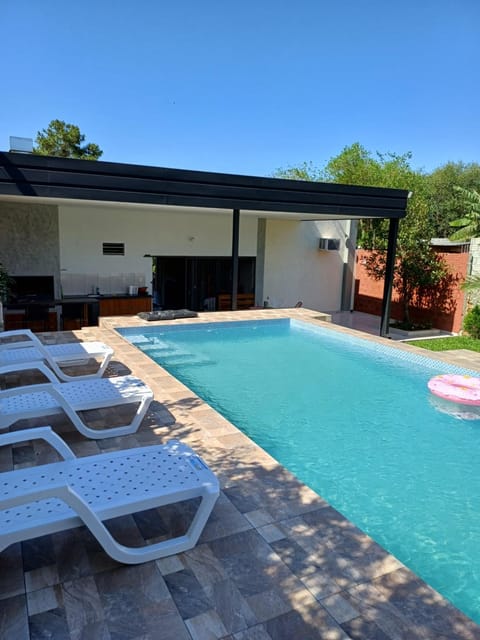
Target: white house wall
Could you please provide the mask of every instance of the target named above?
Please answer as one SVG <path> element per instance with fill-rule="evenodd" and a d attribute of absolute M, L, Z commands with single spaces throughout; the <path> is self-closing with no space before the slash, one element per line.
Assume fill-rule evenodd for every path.
<path fill-rule="evenodd" d="M 132 207 L 110 207 L 88 204 L 58 205 L 58 231 L 57 226 L 57 206 L 24 204 L 2 204 L 0 243 L 0 258 L 13 275 L 55 275 L 56 295 L 86 294 L 98 287 L 102 293 L 125 293 L 129 285 L 150 286 L 152 261 L 143 254 L 170 256 L 231 256 L 232 228 L 232 215 L 207 213 L 176 208 L 162 210 Z M 261 247 L 257 259 L 258 276 L 263 273 L 263 283 L 257 282 L 258 302 L 269 301 L 272 306 L 292 306 L 300 299 L 306 307 L 326 311 L 340 309 L 344 264 L 346 260 L 345 231 L 350 223 L 286 221 L 271 219 L 262 224 Z M 240 214 L 240 256 L 257 256 L 257 218 Z M 125 243 L 125 256 L 103 256 L 102 242 Z M 318 251 L 319 237 L 340 238 L 341 251 Z M 46 227 L 43 220 L 53 221 Z M 59 272 L 62 288 L 58 287 Z"/>
<path fill-rule="evenodd" d="M 232 248 L 232 214 L 210 214 L 176 208 L 167 210 L 93 206 L 89 206 L 63 205 L 59 206 L 59 230 L 61 275 L 64 294 L 87 293 L 98 287 L 102 293 L 122 293 L 128 285 L 150 286 L 152 261 L 144 254 L 167 256 L 230 256 Z M 255 256 L 257 243 L 257 218 L 242 216 L 240 223 L 240 235 L 239 252 L 241 256 Z M 106 256 L 102 254 L 103 242 L 125 244 L 125 256 Z"/>
<path fill-rule="evenodd" d="M 349 227 L 349 222 L 308 222 L 268 220 L 266 226 L 264 281 L 263 298 L 273 307 L 292 307 L 300 300 L 305 307 L 325 311 L 339 310 L 341 305 L 343 268 L 345 256 L 345 237 Z M 319 251 L 319 237 L 340 239 L 340 251 Z"/>

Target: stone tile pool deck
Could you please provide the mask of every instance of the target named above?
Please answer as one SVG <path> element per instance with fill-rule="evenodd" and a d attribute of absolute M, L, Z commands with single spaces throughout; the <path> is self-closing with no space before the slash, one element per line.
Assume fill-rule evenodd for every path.
<path fill-rule="evenodd" d="M 480 639 L 480 628 L 325 502 L 192 392 L 113 331 L 115 327 L 144 325 L 138 318 L 104 318 L 101 327 L 41 336 L 47 342 L 101 339 L 116 351 L 106 375 L 121 375 L 129 371 L 143 379 L 153 390 L 156 398 L 136 435 L 91 441 L 78 434 L 65 417 L 55 416 L 36 424 L 51 424 L 79 456 L 115 449 L 158 444 L 177 437 L 195 448 L 219 477 L 223 491 L 197 546 L 191 551 L 140 565 L 122 565 L 108 558 L 84 527 L 14 545 L 0 553 L 0 639 L 8 640 L 47 638 L 125 640 L 304 640 L 313 639 L 343 640 Z M 111 524 L 121 540 L 136 543 L 180 528 L 190 512 L 186 505 L 150 512 L 147 517 L 124 517 Z M 199 318 L 158 323 L 164 324 L 286 317 L 292 317 L 324 325 L 328 317 L 305 309 L 202 313 Z M 5 470 L 53 460 L 50 449 L 36 442 L 0 449 L 0 469 Z M 480 371 L 480 354 L 465 352 L 431 353 L 432 357 Z M 89 424 L 101 427 L 122 420 L 125 409 L 88 412 Z M 418 351 L 417 347 L 389 342 L 393 348 Z M 18 378 L 10 375 L 2 381 L 8 386 L 18 383 Z M 332 326 L 332 330 L 358 334 L 350 329 Z M 34 426 L 34 421 L 22 421 L 17 427 Z M 361 334 L 372 341 L 382 339 Z"/>

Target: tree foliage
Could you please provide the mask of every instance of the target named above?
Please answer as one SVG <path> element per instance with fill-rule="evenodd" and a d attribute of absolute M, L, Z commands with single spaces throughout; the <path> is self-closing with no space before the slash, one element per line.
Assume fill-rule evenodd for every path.
<path fill-rule="evenodd" d="M 480 339 L 480 306 L 476 305 L 468 311 L 464 319 L 463 326 L 465 330 L 471 337 L 476 339 Z"/>
<path fill-rule="evenodd" d="M 56 119 L 51 121 L 47 128 L 38 132 L 36 139 L 36 146 L 34 149 L 34 153 L 41 155 L 91 160 L 97 160 L 102 156 L 103 152 L 97 144 L 93 143 L 83 144 L 85 141 L 85 135 L 81 133 L 79 127 L 72 124 L 68 124 L 60 120 Z"/>
<path fill-rule="evenodd" d="M 449 237 L 452 232 L 450 225 L 452 221 L 459 219 L 465 214 L 465 203 L 457 187 L 468 190 L 475 190 L 480 193 L 480 164 L 474 163 L 450 162 L 434 170 L 427 178 L 429 197 L 429 205 L 432 228 L 436 230 L 436 237 Z"/>
<path fill-rule="evenodd" d="M 314 166 L 312 162 L 305 162 L 296 167 L 292 166 L 277 169 L 274 173 L 275 177 L 295 180 L 310 181 L 316 181 L 320 182 L 325 181 L 323 170 Z"/>
<path fill-rule="evenodd" d="M 460 197 L 463 205 L 464 212 L 462 216 L 450 222 L 450 226 L 458 230 L 451 234 L 450 239 L 456 241 L 469 241 L 473 237 L 478 237 L 480 234 L 480 193 L 474 190 L 468 190 L 458 186 L 453 188 Z"/>
<path fill-rule="evenodd" d="M 426 303 L 430 307 L 435 306 L 437 311 L 449 311 L 451 300 L 451 288 L 454 277 L 449 273 L 447 265 L 443 258 L 431 250 L 427 243 L 423 243 L 423 248 L 411 246 L 400 250 L 394 272 L 393 285 L 403 303 L 403 323 L 407 325 L 411 324 L 410 309 L 413 305 L 420 307 Z M 365 267 L 370 276 L 377 280 L 383 279 L 385 275 L 386 261 L 386 251 L 374 251 L 366 259 Z"/>
<path fill-rule="evenodd" d="M 463 291 L 470 292 L 480 290 L 480 275 L 474 275 L 476 276 L 471 276 L 467 277 L 465 281 L 462 283 L 461 287 Z"/>
<path fill-rule="evenodd" d="M 292 178 L 302 174 L 303 179 L 319 179 L 346 184 L 403 189 L 412 193 L 408 201 L 406 217 L 400 221 L 397 248 L 397 259 L 393 284 L 403 302 L 405 323 L 409 321 L 409 307 L 447 278 L 445 263 L 431 250 L 429 240 L 436 235 L 437 229 L 432 223 L 430 212 L 430 193 L 426 175 L 420 171 L 414 170 L 411 166 L 411 152 L 400 155 L 393 153 L 379 153 L 373 154 L 357 142 L 349 147 L 345 147 L 340 154 L 330 160 L 323 169 L 313 171 L 311 165 L 305 164 L 300 167 L 297 172 L 291 168 L 283 172 L 281 170 L 276 174 Z M 363 219 L 359 224 L 357 246 L 374 251 L 366 265 L 367 272 L 374 278 L 379 279 L 384 277 L 389 220 L 379 219 Z"/>

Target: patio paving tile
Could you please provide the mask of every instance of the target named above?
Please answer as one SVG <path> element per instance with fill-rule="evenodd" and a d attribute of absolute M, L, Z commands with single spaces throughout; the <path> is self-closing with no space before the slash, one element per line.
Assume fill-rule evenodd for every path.
<path fill-rule="evenodd" d="M 392 640 L 390 636 L 380 629 L 374 622 L 366 620 L 360 616 L 340 625 L 352 640 Z"/>
<path fill-rule="evenodd" d="M 9 547 L 3 551 L 0 557 L 0 610 L 3 605 L 2 600 L 11 598 L 18 595 L 25 593 L 24 571 L 22 564 L 21 544 L 17 543 Z"/>
<path fill-rule="evenodd" d="M 63 583 L 63 599 L 68 625 L 71 630 L 81 629 L 92 624 L 104 621 L 104 611 L 98 590 L 93 575 L 76 580 Z"/>
<path fill-rule="evenodd" d="M 185 569 L 184 570 L 168 574 L 164 577 L 166 584 L 182 618 L 186 619 L 195 617 L 211 609 L 213 605 L 213 600 L 209 597 L 192 571 Z"/>
<path fill-rule="evenodd" d="M 230 638 L 234 638 L 234 640 L 272 640 L 272 637 L 268 634 L 264 625 L 261 624 L 246 630 L 238 633 L 233 636 L 228 636 L 230 637 L 223 640 L 229 640 Z"/>
<path fill-rule="evenodd" d="M 185 566 L 182 561 L 182 559 L 177 555 L 172 556 L 166 556 L 168 557 L 158 559 L 155 561 L 160 571 L 164 576 L 170 573 L 183 570 Z"/>
<path fill-rule="evenodd" d="M 68 581 L 89 575 L 91 572 L 91 567 L 86 549 L 82 539 L 82 534 L 80 529 L 75 529 L 71 531 L 57 533 L 52 535 L 52 539 L 54 547 L 57 567 L 60 582 Z"/>
<path fill-rule="evenodd" d="M 341 594 L 336 594 L 322 599 L 321 603 L 333 618 L 340 624 L 347 622 L 359 616 L 359 612 L 355 608 L 351 606 L 347 600 L 343 598 Z"/>
<path fill-rule="evenodd" d="M 212 609 L 193 618 L 184 621 L 191 636 L 192 640 L 214 640 L 223 638 L 227 635 L 227 631 L 216 611 Z"/>
<path fill-rule="evenodd" d="M 265 629 L 273 640 L 291 640 L 294 638 L 302 638 L 302 640 L 348 640 L 346 633 L 328 616 L 327 612 L 318 605 L 318 609 L 309 616 L 303 616 L 296 611 L 291 611 L 281 616 L 271 619 L 265 623 Z"/>
<path fill-rule="evenodd" d="M 208 595 L 213 604 L 215 610 L 222 622 L 227 632 L 233 633 L 249 627 L 257 622 L 255 614 L 232 580 L 226 579 L 222 581 L 217 581 L 205 586 L 204 590 Z"/>
<path fill-rule="evenodd" d="M 23 568 L 24 572 L 28 572 L 45 567 L 56 565 L 57 559 L 52 538 L 49 535 L 40 537 L 25 541 L 21 543 L 22 548 Z"/>
<path fill-rule="evenodd" d="M 60 582 L 57 565 L 55 564 L 43 566 L 37 569 L 25 572 L 24 576 L 25 578 L 25 588 L 27 593 L 33 591 L 54 585 Z"/>
<path fill-rule="evenodd" d="M 209 586 L 218 582 L 222 582 L 227 578 L 227 574 L 221 562 L 215 557 L 208 544 L 199 544 L 194 548 L 182 554 L 181 559 L 185 564 L 195 575 L 201 584 L 205 586 Z"/>
<path fill-rule="evenodd" d="M 280 594 L 274 589 L 269 589 L 271 590 L 261 592 L 248 597 L 246 600 L 251 610 L 254 614 L 254 618 L 253 622 L 263 622 L 279 616 L 291 610 L 290 604 L 284 600 Z"/>
<path fill-rule="evenodd" d="M 268 524 L 270 525 L 261 526 L 257 528 L 258 531 L 263 538 L 269 543 L 277 541 L 285 538 L 285 534 L 276 526 L 273 524 Z"/>
<path fill-rule="evenodd" d="M 28 616 L 26 599 L 26 595 L 19 595 L 2 600 L 0 607 L 0 637 L 3 640 L 21 640 L 29 638 Z"/>
<path fill-rule="evenodd" d="M 31 640 L 43 640 L 47 638 L 64 638 L 69 637 L 69 631 L 64 610 L 57 608 L 40 613 L 29 617 L 29 631 Z"/>
<path fill-rule="evenodd" d="M 55 587 L 47 587 L 27 593 L 27 610 L 30 617 L 43 612 L 63 607 L 62 592 L 60 586 L 56 585 Z"/>
<path fill-rule="evenodd" d="M 82 627 L 70 630 L 70 636 L 72 640 L 111 640 L 112 637 L 108 629 L 107 623 L 103 620 L 101 621 L 89 623 Z"/>

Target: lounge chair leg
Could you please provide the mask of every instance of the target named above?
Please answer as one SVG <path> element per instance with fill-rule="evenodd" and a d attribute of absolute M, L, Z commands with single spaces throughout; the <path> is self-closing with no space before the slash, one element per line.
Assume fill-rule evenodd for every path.
<path fill-rule="evenodd" d="M 146 413 L 151 402 L 151 398 L 148 397 L 141 400 L 135 416 L 130 424 L 104 429 L 93 429 L 87 425 L 80 418 L 77 413 L 71 410 L 68 406 L 64 407 L 65 412 L 81 434 L 88 438 L 95 439 L 101 439 L 126 435 L 134 433 L 137 431 Z"/>

